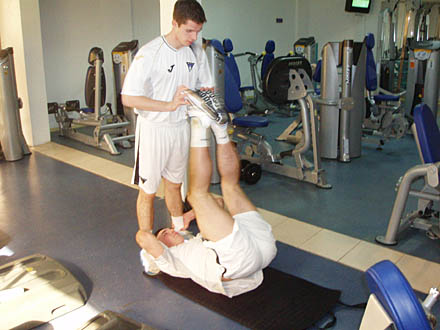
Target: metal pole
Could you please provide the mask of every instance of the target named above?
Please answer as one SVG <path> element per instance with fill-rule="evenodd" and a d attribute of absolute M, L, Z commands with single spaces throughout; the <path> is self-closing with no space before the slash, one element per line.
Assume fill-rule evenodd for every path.
<path fill-rule="evenodd" d="M 342 99 L 351 97 L 352 76 L 353 56 L 353 40 L 344 40 L 343 45 L 343 60 L 342 83 L 342 93 L 341 97 Z M 347 110 L 341 109 L 340 119 L 339 126 L 339 161 L 344 162 L 350 162 L 350 117 L 350 112 Z"/>
<path fill-rule="evenodd" d="M 102 61 L 101 61 L 98 56 L 95 61 L 95 101 L 94 105 L 95 119 L 99 120 L 101 116 L 100 110 L 101 106 L 101 75 Z"/>

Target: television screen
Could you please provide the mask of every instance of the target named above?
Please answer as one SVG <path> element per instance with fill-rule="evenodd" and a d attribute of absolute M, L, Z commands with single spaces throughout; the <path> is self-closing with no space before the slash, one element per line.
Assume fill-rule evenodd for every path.
<path fill-rule="evenodd" d="M 349 12 L 368 13 L 369 13 L 370 9 L 371 1 L 373 0 L 346 0 L 346 3 L 345 10 Z"/>

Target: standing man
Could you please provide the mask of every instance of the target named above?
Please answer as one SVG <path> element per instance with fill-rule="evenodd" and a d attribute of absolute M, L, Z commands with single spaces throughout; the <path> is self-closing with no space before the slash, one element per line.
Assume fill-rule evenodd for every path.
<path fill-rule="evenodd" d="M 125 106 L 133 107 L 138 115 L 136 131 L 135 152 L 135 163 L 132 181 L 140 187 L 137 202 L 137 216 L 140 231 L 150 232 L 153 228 L 154 214 L 153 202 L 161 179 L 164 181 L 165 201 L 172 218 L 174 229 L 177 231 L 183 227 L 183 205 L 180 191 L 187 167 L 190 136 L 190 127 L 188 122 L 185 96 L 182 92 L 187 89 L 212 88 L 213 84 L 205 53 L 201 47 L 194 43 L 206 20 L 203 8 L 196 0 L 178 0 L 174 7 L 172 26 L 172 31 L 166 35 L 155 38 L 140 49 L 131 65 L 122 90 L 122 102 Z"/>

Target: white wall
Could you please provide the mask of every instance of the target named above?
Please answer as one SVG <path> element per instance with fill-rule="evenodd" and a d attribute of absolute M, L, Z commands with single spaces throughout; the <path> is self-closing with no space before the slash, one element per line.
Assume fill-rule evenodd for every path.
<path fill-rule="evenodd" d="M 154 38 L 160 35 L 160 0 L 131 0 L 132 4 L 133 12 L 133 25 L 134 37 L 132 38 L 139 40 L 139 44 L 143 45 Z"/>
<path fill-rule="evenodd" d="M 226 37 L 232 38 L 234 46 L 233 54 L 247 51 L 258 52 L 263 52 L 266 41 L 270 39 L 274 40 L 276 45 L 275 56 L 286 55 L 293 47 L 294 42 L 302 37 L 314 36 L 318 44 L 319 50 L 318 57 L 320 57 L 320 51 L 325 42 L 349 39 L 361 41 L 368 32 L 377 34 L 378 16 L 381 4 L 377 1 L 373 2 L 370 14 L 356 14 L 344 12 L 345 0 L 232 0 L 204 0 L 203 5 L 205 9 L 208 21 L 204 28 L 203 36 L 208 39 L 215 38 L 221 41 Z M 237 60 L 244 86 L 250 84 L 250 71 L 246 56 Z M 276 23 L 276 18 L 282 18 L 284 23 Z"/>
<path fill-rule="evenodd" d="M 159 34 L 159 0 L 61 0 L 40 0 L 41 25 L 45 63 L 47 94 L 48 101 L 61 103 L 67 100 L 80 99 L 81 106 L 85 106 L 84 91 L 86 72 L 89 65 L 88 60 L 89 51 L 93 47 L 99 47 L 103 49 L 104 55 L 104 69 L 106 77 L 106 101 L 115 106 L 111 52 L 116 45 L 123 41 L 138 39 L 141 45 Z M 50 127 L 57 127 L 52 115 Z"/>
<path fill-rule="evenodd" d="M 44 74 L 40 24 L 40 15 L 38 2 L 22 0 L 4 1 L 0 1 L 0 30 L 2 42 L 2 48 L 12 47 L 14 52 L 14 59 L 18 96 L 23 100 L 23 107 L 20 111 L 20 113 L 24 135 L 28 144 L 32 146 L 47 142 L 50 140 L 46 99 L 45 78 Z"/>
<path fill-rule="evenodd" d="M 227 37 L 231 39 L 234 45 L 234 54 L 249 51 L 259 53 L 263 51 L 266 43 L 269 39 L 274 40 L 276 45 L 275 54 L 277 56 L 285 55 L 292 49 L 295 38 L 294 24 L 295 22 L 295 0 L 224 0 L 220 1 L 216 0 L 203 0 L 203 5 L 207 18 L 207 22 L 203 30 L 203 37 L 209 39 L 217 39 L 221 41 Z M 246 57 L 237 58 L 242 80 L 242 85 L 247 85 L 251 84 L 249 64 Z M 284 23 L 276 23 L 276 18 L 282 18 Z"/>
<path fill-rule="evenodd" d="M 324 44 L 330 41 L 341 41 L 347 39 L 352 39 L 356 41 L 362 41 L 367 33 L 374 33 L 377 40 L 378 21 L 380 6 L 380 1 L 373 1 L 369 14 L 358 14 L 345 12 L 345 0 L 296 0 L 297 4 L 295 29 L 297 38 L 302 37 L 314 36 L 319 48 L 319 55 Z"/>

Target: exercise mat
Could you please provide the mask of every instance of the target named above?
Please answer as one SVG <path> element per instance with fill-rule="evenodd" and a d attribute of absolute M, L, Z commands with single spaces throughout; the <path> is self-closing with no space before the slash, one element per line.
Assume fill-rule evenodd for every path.
<path fill-rule="evenodd" d="M 204 306 L 251 329 L 306 329 L 322 319 L 337 303 L 342 291 L 325 288 L 281 271 L 269 267 L 264 270 L 264 281 L 257 289 L 232 298 L 227 297 L 223 295 L 210 292 L 189 279 L 176 278 L 163 273 L 153 277 L 160 280 L 169 288 L 199 304 Z"/>

